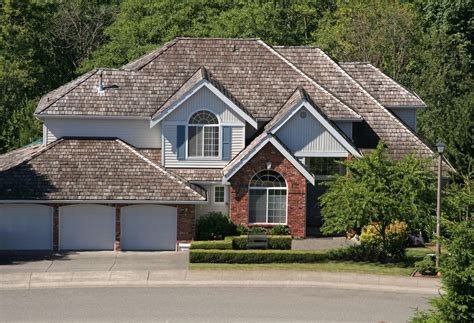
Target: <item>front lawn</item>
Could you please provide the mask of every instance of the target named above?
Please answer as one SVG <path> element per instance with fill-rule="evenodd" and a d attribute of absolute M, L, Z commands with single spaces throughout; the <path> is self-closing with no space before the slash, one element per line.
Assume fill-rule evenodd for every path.
<path fill-rule="evenodd" d="M 385 264 L 379 263 L 344 261 L 325 261 L 313 263 L 278 263 L 256 264 L 237 264 L 215 263 L 191 263 L 188 269 L 195 270 L 291 270 L 314 271 L 339 272 L 350 272 L 371 274 L 390 275 L 408 276 L 414 271 L 414 263 L 422 259 L 427 254 L 434 252 L 428 248 L 407 248 L 406 260 L 402 262 Z"/>

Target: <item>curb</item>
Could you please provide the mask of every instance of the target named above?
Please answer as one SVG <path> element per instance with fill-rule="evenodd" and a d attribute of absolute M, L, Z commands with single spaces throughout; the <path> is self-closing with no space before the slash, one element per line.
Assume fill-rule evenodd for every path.
<path fill-rule="evenodd" d="M 115 272 L 74 272 L 40 273 L 6 274 L 0 275 L 0 290 L 55 288 L 86 288 L 109 287 L 140 287 L 144 288 L 165 287 L 203 287 L 207 286 L 222 287 L 244 287 L 249 288 L 272 287 L 305 288 L 318 287 L 357 290 L 365 290 L 433 295 L 438 295 L 440 291 L 439 281 L 428 284 L 412 278 L 403 282 L 399 281 L 389 282 L 390 277 L 385 277 L 375 280 L 371 277 L 358 277 L 361 279 L 353 279 L 349 276 L 338 275 L 333 277 L 324 276 L 324 274 L 309 276 L 303 275 L 281 280 L 276 277 L 266 277 L 256 271 L 255 276 L 248 279 L 244 275 L 233 275 L 226 272 L 212 272 L 208 273 L 183 271 L 179 272 L 119 271 Z M 401 277 L 392 277 L 396 279 Z"/>

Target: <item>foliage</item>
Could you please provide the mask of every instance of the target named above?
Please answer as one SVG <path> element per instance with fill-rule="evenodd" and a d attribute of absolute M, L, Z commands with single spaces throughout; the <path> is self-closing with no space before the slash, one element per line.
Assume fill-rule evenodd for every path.
<path fill-rule="evenodd" d="M 290 250 L 291 248 L 292 240 L 291 236 L 287 235 L 269 235 L 267 237 L 268 245 L 268 249 L 273 249 Z M 238 250 L 246 250 L 248 245 L 248 235 L 240 235 L 242 236 L 233 237 L 233 249 Z"/>
<path fill-rule="evenodd" d="M 385 250 L 381 250 L 378 254 L 383 258 L 389 258 L 395 260 L 400 260 L 404 258 L 405 254 L 405 248 L 407 247 L 408 239 L 408 227 L 405 222 L 395 221 L 387 226 L 386 233 Z M 374 248 L 379 248 L 382 243 L 380 224 L 376 223 L 371 223 L 363 228 L 360 238 L 362 244 L 367 244 Z"/>
<path fill-rule="evenodd" d="M 441 261 L 442 284 L 445 292 L 438 298 L 431 301 L 435 308 L 431 311 L 418 313 L 413 321 L 416 322 L 474 322 L 474 226 L 472 217 L 459 223 L 452 223 L 449 227 L 450 235 L 450 239 L 446 239 L 443 243 L 448 252 Z"/>
<path fill-rule="evenodd" d="M 191 244 L 190 249 L 232 249 L 232 240 L 228 239 L 226 240 L 221 240 L 201 241 L 193 241 Z"/>
<path fill-rule="evenodd" d="M 387 243 L 387 228 L 395 221 L 404 221 L 411 232 L 432 232 L 434 216 L 433 211 L 434 196 L 433 173 L 427 169 L 428 160 L 418 159 L 410 155 L 401 160 L 395 161 L 386 156 L 386 151 L 381 141 L 376 150 L 360 159 L 355 159 L 342 162 L 346 167 L 349 176 L 336 175 L 333 181 L 325 182 L 329 189 L 321 198 L 323 222 L 322 231 L 327 234 L 335 232 L 344 232 L 356 228 L 361 228 L 374 222 L 379 223 L 375 228 L 380 236 L 380 248 L 385 254 L 389 254 L 390 247 Z"/>
<path fill-rule="evenodd" d="M 269 231 L 266 228 L 257 226 L 251 226 L 253 227 L 249 228 L 249 234 L 263 233 L 267 233 Z"/>
<path fill-rule="evenodd" d="M 435 261 L 433 260 L 432 256 L 425 256 L 422 261 L 415 262 L 415 270 L 421 274 L 424 275 L 435 275 L 437 272 L 435 265 Z"/>
<path fill-rule="evenodd" d="M 273 235 L 288 235 L 290 234 L 289 229 L 287 226 L 281 225 L 277 225 L 273 227 L 272 227 L 270 231 L 270 234 Z"/>
<path fill-rule="evenodd" d="M 230 220 L 227 216 L 219 212 L 212 212 L 198 219 L 197 226 L 197 240 L 222 240 L 226 236 L 235 234 L 235 226 Z"/>
<path fill-rule="evenodd" d="M 311 263 L 323 261 L 327 259 L 325 252 L 315 251 L 300 251 L 278 250 L 190 250 L 190 262 L 193 263 Z"/>
<path fill-rule="evenodd" d="M 236 231 L 237 235 L 246 235 L 248 232 L 248 227 L 242 224 L 238 224 L 236 227 Z"/>

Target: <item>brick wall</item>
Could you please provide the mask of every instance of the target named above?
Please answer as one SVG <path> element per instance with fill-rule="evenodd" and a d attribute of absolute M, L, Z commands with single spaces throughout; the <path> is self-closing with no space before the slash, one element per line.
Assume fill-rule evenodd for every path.
<path fill-rule="evenodd" d="M 251 179 L 257 172 L 265 170 L 267 161 L 271 161 L 272 165 L 271 169 L 281 174 L 285 179 L 287 183 L 288 204 L 287 209 L 287 221 L 293 236 L 301 237 L 305 237 L 306 233 L 306 179 L 270 142 L 264 147 L 230 179 L 230 216 L 232 221 L 236 224 L 241 224 L 248 225 L 249 214 L 248 213 L 248 186 Z"/>

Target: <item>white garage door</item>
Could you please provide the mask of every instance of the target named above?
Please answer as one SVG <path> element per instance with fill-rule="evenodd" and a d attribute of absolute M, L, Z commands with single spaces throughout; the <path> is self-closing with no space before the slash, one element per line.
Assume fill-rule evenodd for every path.
<path fill-rule="evenodd" d="M 0 250 L 52 250 L 52 216 L 53 212 L 51 207 L 40 205 L 27 204 L 23 205 L 15 204 L 8 204 L 4 205 L 0 205 Z"/>
<path fill-rule="evenodd" d="M 157 205 L 136 205 L 132 206 L 123 207 L 121 211 L 121 228 L 122 232 L 121 239 L 121 246 L 123 250 L 175 250 L 177 235 L 177 210 L 173 207 Z"/>
<path fill-rule="evenodd" d="M 60 233 L 59 245 L 61 250 L 113 250 L 115 239 L 115 208 L 107 206 L 86 204 L 82 205 L 72 205 L 59 208 L 59 219 Z"/>

